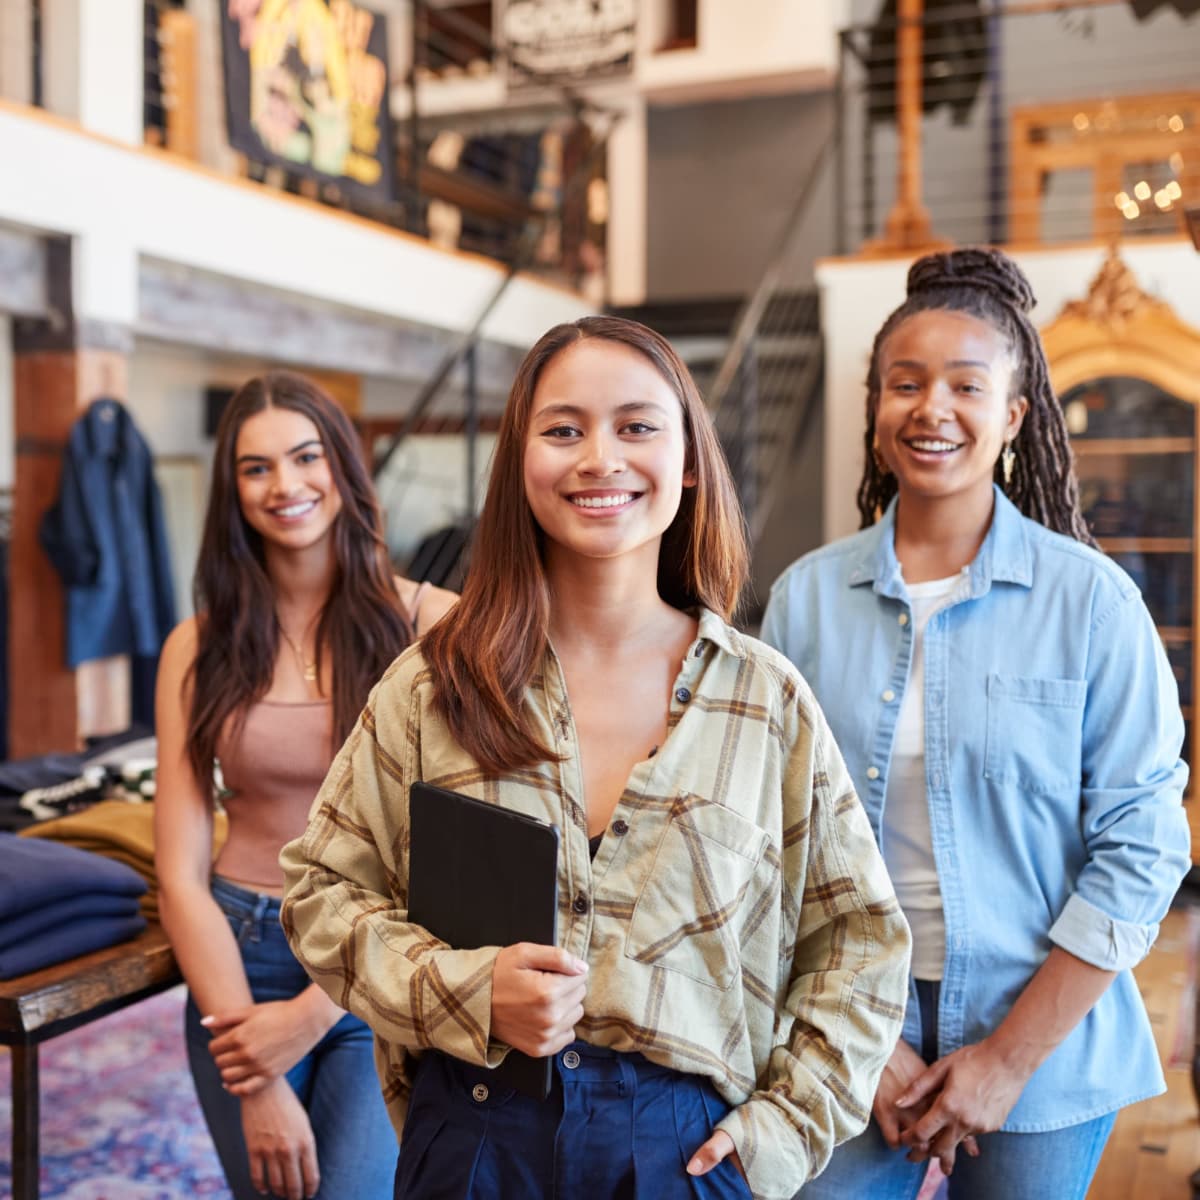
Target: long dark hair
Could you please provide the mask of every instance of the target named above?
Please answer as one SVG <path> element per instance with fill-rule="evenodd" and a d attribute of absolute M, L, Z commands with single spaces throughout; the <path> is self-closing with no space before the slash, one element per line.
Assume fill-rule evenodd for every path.
<path fill-rule="evenodd" d="M 640 323 L 613 317 L 590 317 L 552 328 L 531 349 L 520 366 L 502 418 L 489 487 L 475 540 L 471 567 L 458 605 L 422 639 L 422 652 L 431 669 L 435 701 L 457 743 L 485 770 L 498 773 L 555 759 L 556 753 L 535 738 L 523 710 L 525 690 L 541 666 L 548 638 L 550 595 L 542 558 L 543 536 L 526 497 L 523 467 L 527 434 L 537 384 L 546 365 L 567 348 L 590 338 L 630 347 L 650 362 L 671 387 L 681 404 L 689 467 L 695 472 L 696 485 L 684 489 L 679 511 L 661 539 L 657 586 L 664 601 L 682 610 L 702 605 L 731 620 L 747 576 L 748 557 L 743 520 L 729 470 L 706 408 L 685 365 L 665 339 Z"/>
<path fill-rule="evenodd" d="M 244 519 L 238 497 L 235 460 L 237 437 L 246 418 L 272 407 L 292 410 L 310 419 L 319 432 L 342 506 L 332 528 L 336 567 L 330 594 L 320 615 L 316 635 L 317 672 L 328 654 L 332 667 L 333 749 L 347 736 L 372 687 L 393 659 L 411 642 L 414 634 L 398 598 L 384 538 L 378 501 L 361 454 L 358 436 L 343 410 L 314 382 L 290 371 L 272 371 L 245 382 L 225 408 L 217 430 L 210 496 L 194 582 L 198 635 L 188 733 L 188 758 L 200 783 L 211 778 L 217 744 L 229 718 L 241 722 L 248 707 L 270 689 L 280 645 L 280 630 L 261 535 Z"/>
<path fill-rule="evenodd" d="M 882 471 L 875 457 L 875 418 L 881 390 L 880 352 L 887 339 L 904 320 L 920 311 L 943 310 L 964 313 L 986 322 L 1006 340 L 1016 362 L 1013 378 L 1014 394 L 1026 397 L 1029 407 L 1013 445 L 1015 459 L 1012 480 L 1004 489 L 1021 512 L 1049 528 L 1090 545 L 1096 545 L 1080 510 L 1073 458 L 1063 413 L 1050 382 L 1049 369 L 1042 343 L 1028 316 L 1036 302 L 1028 279 L 1012 259 L 991 248 L 964 248 L 917 259 L 908 272 L 906 300 L 887 318 L 874 340 L 868 372 L 864 471 L 856 497 L 863 529 L 875 523 L 897 492 L 896 476 Z M 1002 470 L 997 462 L 994 479 L 1002 484 Z"/>

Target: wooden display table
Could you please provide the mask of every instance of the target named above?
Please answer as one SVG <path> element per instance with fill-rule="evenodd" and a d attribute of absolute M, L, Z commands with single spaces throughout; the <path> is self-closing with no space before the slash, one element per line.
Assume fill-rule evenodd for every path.
<path fill-rule="evenodd" d="M 164 932 L 154 923 L 136 939 L 8 981 L 0 981 L 0 1044 L 12 1047 L 12 1150 L 13 1200 L 37 1200 L 39 1193 L 39 1097 L 38 1048 L 40 1043 L 177 985 L 182 980 Z"/>

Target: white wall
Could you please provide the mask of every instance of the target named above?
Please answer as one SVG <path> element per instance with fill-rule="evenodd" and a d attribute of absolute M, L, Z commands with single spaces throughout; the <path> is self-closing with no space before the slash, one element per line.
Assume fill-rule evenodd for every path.
<path fill-rule="evenodd" d="M 844 0 L 699 0 L 697 47 L 654 54 L 654 40 L 660 24 L 652 20 L 642 21 L 635 67 L 636 87 L 652 101 L 669 99 L 674 92 L 689 99 L 732 94 L 727 90 L 737 84 L 737 94 L 746 95 L 769 86 L 767 81 L 775 79 L 790 90 L 806 82 L 811 86 L 827 86 L 837 69 L 837 30 L 845 23 L 849 8 Z"/>
<path fill-rule="evenodd" d="M 866 372 L 875 333 L 892 310 L 903 301 L 909 258 L 877 260 L 860 259 L 826 260 L 817 266 L 817 280 L 821 292 L 826 361 L 825 372 L 823 528 L 826 541 L 850 534 L 859 526 L 855 495 L 861 474 Z M 1183 238 L 1149 242 L 1126 242 L 1120 252 L 1144 291 L 1169 303 L 1181 319 L 1200 328 L 1200 257 Z M 1084 297 L 1105 256 L 1106 246 L 1018 251 L 1012 255 L 1027 274 L 1039 302 L 1031 318 L 1039 329 L 1053 321 L 1067 302 Z"/>
<path fill-rule="evenodd" d="M 66 123 L 0 102 L 0 161 L 17 165 L 5 173 L 0 194 L 0 219 L 41 232 L 75 235 L 77 254 L 75 315 L 135 327 L 138 319 L 137 278 L 139 257 L 146 256 L 380 315 L 456 331 L 468 328 L 504 275 L 500 265 L 480 257 L 437 250 L 423 240 L 298 199 L 184 164 L 164 153 L 127 147 L 87 134 Z M 578 296 L 525 276 L 516 281 L 483 327 L 486 339 L 527 347 L 550 325 L 585 314 L 591 307 Z"/>

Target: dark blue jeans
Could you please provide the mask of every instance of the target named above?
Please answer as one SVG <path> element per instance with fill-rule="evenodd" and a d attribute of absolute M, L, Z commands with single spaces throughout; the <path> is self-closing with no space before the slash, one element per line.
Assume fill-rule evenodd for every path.
<path fill-rule="evenodd" d="M 386 1200 L 391 1195 L 397 1143 L 384 1104 L 374 1064 L 372 1034 L 363 1022 L 347 1013 L 288 1074 L 287 1079 L 306 1108 L 315 1137 L 321 1181 L 318 1200 Z M 288 947 L 279 923 L 280 900 L 213 879 L 212 896 L 227 915 L 237 939 L 255 1003 L 291 999 L 311 983 Z M 223 1089 L 219 1072 L 207 1048 L 212 1035 L 199 1023 L 201 1015 L 189 995 L 185 1023 L 189 1061 L 201 1107 L 235 1200 L 263 1200 L 251 1181 L 242 1127 L 240 1100 Z"/>
<path fill-rule="evenodd" d="M 426 1053 L 418 1065 L 395 1178 L 394 1200 L 749 1200 L 751 1192 L 730 1157 L 704 1177 L 687 1176 L 686 1164 L 730 1109 L 706 1079 L 655 1065 L 639 1054 L 603 1050 L 578 1041 L 556 1056 L 554 1087 L 544 1102 L 496 1086 L 492 1073 L 435 1052 Z"/>

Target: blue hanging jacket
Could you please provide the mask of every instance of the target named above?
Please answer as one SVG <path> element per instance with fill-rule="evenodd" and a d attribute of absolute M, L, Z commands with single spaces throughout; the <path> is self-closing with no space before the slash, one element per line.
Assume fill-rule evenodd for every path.
<path fill-rule="evenodd" d="M 42 519 L 38 538 L 66 587 L 66 662 L 73 668 L 86 661 L 123 654 L 155 659 L 175 622 L 174 595 L 164 517 L 150 449 L 125 408 L 115 400 L 99 399 L 74 423 L 66 446 L 58 499 Z"/>

